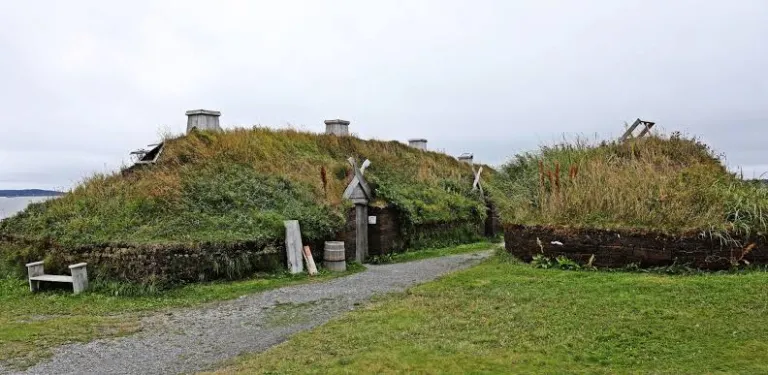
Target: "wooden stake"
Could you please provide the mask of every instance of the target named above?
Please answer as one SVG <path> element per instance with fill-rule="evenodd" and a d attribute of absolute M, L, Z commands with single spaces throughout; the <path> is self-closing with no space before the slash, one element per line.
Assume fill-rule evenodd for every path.
<path fill-rule="evenodd" d="M 312 254 L 309 246 L 304 246 L 303 249 L 303 254 L 305 262 L 306 262 L 309 275 L 312 276 L 317 275 L 318 273 Z"/>

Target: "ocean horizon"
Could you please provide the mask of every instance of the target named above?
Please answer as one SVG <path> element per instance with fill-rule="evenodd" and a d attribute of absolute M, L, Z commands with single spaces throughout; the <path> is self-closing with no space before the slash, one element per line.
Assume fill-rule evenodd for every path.
<path fill-rule="evenodd" d="M 54 197 L 50 196 L 43 196 L 41 197 L 0 197 L 0 220 L 10 217 L 23 210 L 31 203 L 41 202 Z"/>

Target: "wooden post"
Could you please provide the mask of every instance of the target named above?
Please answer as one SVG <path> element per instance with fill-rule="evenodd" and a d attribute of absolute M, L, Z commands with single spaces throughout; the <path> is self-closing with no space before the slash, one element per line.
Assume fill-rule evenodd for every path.
<path fill-rule="evenodd" d="M 367 259 L 368 253 L 368 211 L 367 200 L 360 200 L 355 202 L 356 214 L 356 261 L 362 264 Z"/>
<path fill-rule="evenodd" d="M 363 175 L 367 167 L 372 163 L 366 159 L 359 170 L 354 158 L 350 157 L 348 161 L 353 168 L 354 176 L 344 193 L 343 198 L 352 200 L 355 205 L 356 215 L 356 254 L 355 259 L 358 263 L 362 263 L 367 259 L 368 253 L 368 202 L 372 195 L 371 190 L 366 181 Z"/>
<path fill-rule="evenodd" d="M 287 264 L 292 274 L 295 274 L 303 272 L 303 248 L 299 223 L 297 220 L 283 221 L 286 228 L 286 237 L 285 244 L 287 256 Z"/>

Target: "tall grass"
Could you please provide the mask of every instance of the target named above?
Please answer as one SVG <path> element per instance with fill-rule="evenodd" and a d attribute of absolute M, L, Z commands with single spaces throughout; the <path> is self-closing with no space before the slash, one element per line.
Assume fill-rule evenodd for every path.
<path fill-rule="evenodd" d="M 656 136 L 622 142 L 605 142 L 596 144 L 580 141 L 553 146 L 542 147 L 539 152 L 518 155 L 502 168 L 502 175 L 495 184 L 505 197 L 500 202 L 503 220 L 508 223 L 534 224 L 612 229 L 627 228 L 676 233 L 704 233 L 731 240 L 734 233 L 741 236 L 764 235 L 768 226 L 768 190 L 760 185 L 741 180 L 727 171 L 713 151 L 696 139 L 673 134 L 669 136 Z"/>

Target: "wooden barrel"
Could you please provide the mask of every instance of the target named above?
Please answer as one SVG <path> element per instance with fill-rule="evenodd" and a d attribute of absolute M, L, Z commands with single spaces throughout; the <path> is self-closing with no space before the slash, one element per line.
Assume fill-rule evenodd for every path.
<path fill-rule="evenodd" d="M 324 267 L 332 271 L 346 271 L 346 257 L 344 245 L 344 242 L 338 241 L 326 241 L 323 256 L 323 263 Z"/>

